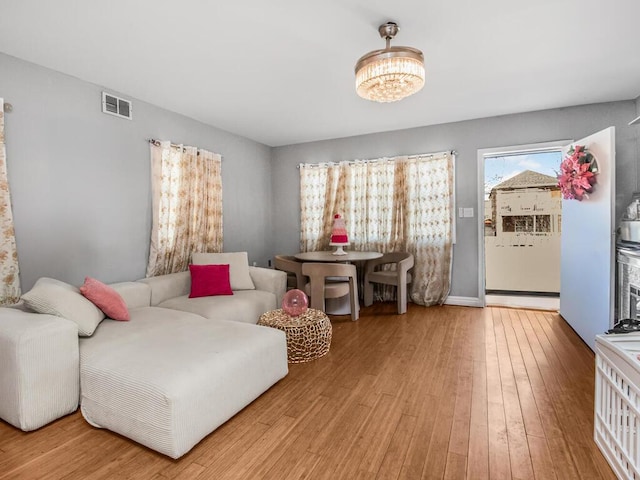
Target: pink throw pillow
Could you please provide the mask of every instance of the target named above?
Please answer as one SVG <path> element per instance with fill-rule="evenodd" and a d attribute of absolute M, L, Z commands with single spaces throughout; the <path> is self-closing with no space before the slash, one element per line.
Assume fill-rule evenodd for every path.
<path fill-rule="evenodd" d="M 80 287 L 80 293 L 103 311 L 106 316 L 114 320 L 123 321 L 130 321 L 130 316 L 125 301 L 114 289 L 99 281 L 90 277 L 86 277 L 84 285 Z"/>
<path fill-rule="evenodd" d="M 191 273 L 191 290 L 189 298 L 220 295 L 234 295 L 230 285 L 230 268 L 229 264 L 193 265 L 188 265 Z"/>

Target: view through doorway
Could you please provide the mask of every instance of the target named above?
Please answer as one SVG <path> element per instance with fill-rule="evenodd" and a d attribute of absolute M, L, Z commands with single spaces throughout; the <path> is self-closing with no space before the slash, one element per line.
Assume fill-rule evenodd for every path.
<path fill-rule="evenodd" d="M 514 152 L 489 152 L 484 155 L 484 279 L 486 304 L 548 309 L 555 310 L 559 308 L 560 274 L 560 243 L 562 228 L 562 198 L 557 182 L 557 174 L 562 157 L 561 146 L 548 149 L 521 150 Z"/>

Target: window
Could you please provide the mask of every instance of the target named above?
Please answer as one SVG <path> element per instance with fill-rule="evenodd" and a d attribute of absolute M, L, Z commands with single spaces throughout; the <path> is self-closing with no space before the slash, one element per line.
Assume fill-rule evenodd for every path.
<path fill-rule="evenodd" d="M 413 253 L 415 265 L 411 298 L 415 303 L 426 305 L 441 303 L 449 293 L 453 214 L 453 155 L 449 152 L 439 154 L 407 156 L 366 161 L 342 162 L 338 164 L 300 165 L 301 207 L 301 251 L 328 250 L 333 214 L 340 213 L 345 220 L 351 249 L 385 252 L 403 251 Z"/>
<path fill-rule="evenodd" d="M 222 248 L 222 201 L 221 156 L 205 150 L 162 142 L 150 141 L 152 166 L 152 192 L 153 222 L 147 276 L 154 276 L 187 270 L 192 252 L 219 252 Z"/>
<path fill-rule="evenodd" d="M 503 232 L 533 232 L 534 224 L 534 216 L 503 216 Z"/>
<path fill-rule="evenodd" d="M 535 232 L 551 232 L 551 215 L 535 215 Z"/>
<path fill-rule="evenodd" d="M 522 232 L 527 233 L 544 233 L 551 232 L 551 215 L 528 215 L 524 216 L 502 216 L 502 231 L 507 232 L 518 233 Z"/>

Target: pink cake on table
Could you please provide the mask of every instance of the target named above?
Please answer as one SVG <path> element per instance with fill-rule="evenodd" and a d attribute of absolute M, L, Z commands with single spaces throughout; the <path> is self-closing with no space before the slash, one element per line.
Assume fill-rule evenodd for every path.
<path fill-rule="evenodd" d="M 334 219 L 330 242 L 332 244 L 340 244 L 344 245 L 349 243 L 348 238 L 345 222 L 344 221 L 339 214 L 335 214 Z"/>

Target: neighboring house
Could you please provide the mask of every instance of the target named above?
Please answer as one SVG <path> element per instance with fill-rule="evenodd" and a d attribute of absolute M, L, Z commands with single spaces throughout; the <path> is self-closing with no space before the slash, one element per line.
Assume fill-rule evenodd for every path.
<path fill-rule="evenodd" d="M 562 200 L 556 178 L 529 170 L 527 170 L 493 187 L 489 196 L 485 224 L 486 286 L 487 290 L 497 290 L 552 293 L 559 292 L 559 273 L 561 216 Z"/>
<path fill-rule="evenodd" d="M 486 203 L 490 210 L 485 212 L 485 219 L 490 219 L 493 235 L 500 237 L 505 243 L 514 242 L 518 245 L 522 245 L 523 239 L 533 245 L 535 237 L 544 236 L 559 235 L 561 230 L 561 196 L 559 188 L 557 178 L 529 170 L 525 170 L 519 174 L 493 187 Z"/>

